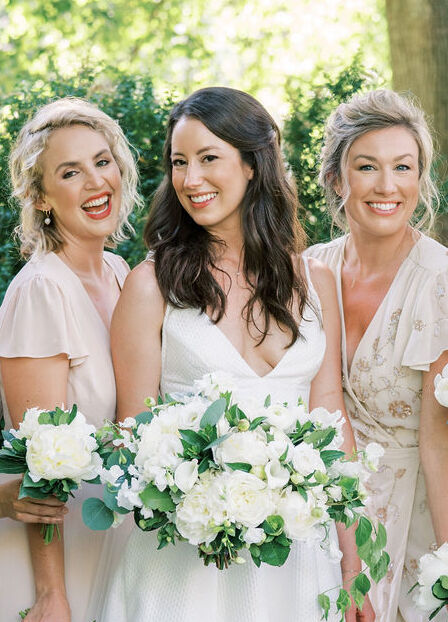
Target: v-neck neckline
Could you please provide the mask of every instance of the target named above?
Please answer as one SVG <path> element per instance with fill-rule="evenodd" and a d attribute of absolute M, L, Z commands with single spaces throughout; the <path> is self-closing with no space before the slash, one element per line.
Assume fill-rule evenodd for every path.
<path fill-rule="evenodd" d="M 85 298 L 86 298 L 96 317 L 99 322 L 108 336 L 110 332 L 99 312 L 88 293 L 79 276 L 54 252 L 50 252 L 57 260 L 66 270 L 70 274 L 73 281 L 76 285 L 82 291 Z M 120 292 L 122 288 L 116 273 L 112 265 L 108 260 L 106 255 L 103 252 L 103 260 L 112 270 Z"/>
<path fill-rule="evenodd" d="M 343 242 L 342 251 L 340 255 L 337 267 L 337 276 L 336 280 L 337 292 L 340 304 L 341 314 L 342 335 L 341 344 L 343 368 L 343 373 L 349 384 L 354 364 L 357 358 L 362 345 L 370 332 L 387 300 L 405 266 L 411 257 L 422 238 L 422 236 L 417 240 L 401 263 L 389 287 L 365 330 L 362 335 L 354 351 L 350 366 L 348 366 L 347 351 L 347 344 L 345 322 L 345 315 L 343 303 L 342 288 L 342 268 L 348 235 L 346 235 Z"/>

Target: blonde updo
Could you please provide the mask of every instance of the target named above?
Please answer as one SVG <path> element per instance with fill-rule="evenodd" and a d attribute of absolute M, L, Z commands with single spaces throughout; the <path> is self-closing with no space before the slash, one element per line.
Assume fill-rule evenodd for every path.
<path fill-rule="evenodd" d="M 142 200 L 137 191 L 138 175 L 135 161 L 128 142 L 117 122 L 92 104 L 84 100 L 71 97 L 65 97 L 52 102 L 39 109 L 36 113 L 22 128 L 11 151 L 9 165 L 14 197 L 19 201 L 21 207 L 20 222 L 15 231 L 21 241 L 21 252 L 24 257 L 29 257 L 34 254 L 59 250 L 64 242 L 53 220 L 50 225 L 44 225 L 45 213 L 35 207 L 42 198 L 43 189 L 42 184 L 43 171 L 39 157 L 45 150 L 52 132 L 58 129 L 75 125 L 83 125 L 103 134 L 121 173 L 122 181 L 122 196 L 117 229 L 108 239 L 106 244 L 112 248 L 120 241 L 127 238 L 126 229 L 134 231 L 127 218 L 135 205 L 142 205 Z"/>
<path fill-rule="evenodd" d="M 438 191 L 430 175 L 433 156 L 433 142 L 424 113 L 415 103 L 391 90 L 380 89 L 361 94 L 354 95 L 347 103 L 341 103 L 330 116 L 327 122 L 321 154 L 321 163 L 319 182 L 326 194 L 327 205 L 333 217 L 333 223 L 343 230 L 347 228 L 344 205 L 350 194 L 346 170 L 349 150 L 356 139 L 370 131 L 399 126 L 406 128 L 413 136 L 418 146 L 419 154 L 419 205 L 424 208 L 423 213 L 414 226 L 420 229 L 425 225 L 429 230 L 434 222 L 434 208 L 439 202 Z M 342 189 L 342 197 L 334 190 L 337 182 Z"/>

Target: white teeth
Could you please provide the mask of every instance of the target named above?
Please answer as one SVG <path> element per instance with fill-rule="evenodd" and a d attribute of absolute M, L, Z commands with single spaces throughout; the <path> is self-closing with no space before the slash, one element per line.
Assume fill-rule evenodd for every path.
<path fill-rule="evenodd" d="M 87 202 L 82 205 L 82 208 L 87 208 L 96 207 L 101 205 L 106 201 L 107 203 L 109 196 L 107 195 L 94 200 L 90 201 Z"/>
<path fill-rule="evenodd" d="M 369 202 L 369 205 L 375 209 L 377 209 L 383 211 L 391 211 L 396 208 L 399 204 L 400 203 L 379 203 Z"/>
<path fill-rule="evenodd" d="M 211 193 L 198 196 L 190 196 L 191 201 L 194 203 L 201 203 L 210 200 L 219 194 L 216 191 L 215 193 Z"/>

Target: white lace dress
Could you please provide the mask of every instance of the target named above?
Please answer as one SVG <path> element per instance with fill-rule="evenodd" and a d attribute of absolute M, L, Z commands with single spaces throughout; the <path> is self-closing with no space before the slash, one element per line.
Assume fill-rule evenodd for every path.
<path fill-rule="evenodd" d="M 158 551 L 155 533 L 146 533 L 135 527 L 118 567 L 113 569 L 99 622 L 195 622 L 199 620 L 216 622 L 320 622 L 321 614 L 317 601 L 318 593 L 341 585 L 340 565 L 331 561 L 316 543 L 305 542 L 294 546 L 284 567 L 276 568 L 263 564 L 259 569 L 251 562 L 220 571 L 213 567 L 205 567 L 194 547 L 186 543 L 178 543 Z M 252 370 L 217 326 L 195 309 L 178 309 L 168 306 L 163 324 L 161 393 L 189 390 L 194 380 L 213 370 L 224 370 L 232 373 L 239 381 L 247 396 L 271 394 L 273 399 L 295 402 L 299 395 L 308 401 L 311 381 L 319 369 L 325 350 L 325 338 L 316 315 L 308 308 L 306 315 L 310 321 L 303 321 L 300 328 L 306 339 L 294 343 L 274 369 L 262 378 Z M 316 293 L 311 289 L 315 304 L 319 305 Z M 328 594 L 337 597 L 337 589 Z M 333 527 L 332 538 L 337 537 Z"/>

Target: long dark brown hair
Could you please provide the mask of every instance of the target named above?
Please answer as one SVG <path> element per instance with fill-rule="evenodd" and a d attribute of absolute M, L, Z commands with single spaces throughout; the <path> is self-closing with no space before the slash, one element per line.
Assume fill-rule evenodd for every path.
<path fill-rule="evenodd" d="M 222 270 L 216 266 L 217 248 L 223 244 L 192 219 L 184 209 L 178 199 L 172 183 L 171 142 L 174 128 L 180 119 L 186 117 L 199 120 L 215 135 L 239 150 L 242 160 L 253 169 L 253 178 L 249 181 L 240 209 L 244 247 L 243 272 L 250 290 L 250 297 L 243 310 L 243 317 L 260 332 L 260 344 L 268 334 L 271 317 L 291 331 L 291 345 L 300 335 L 297 322 L 292 313 L 295 292 L 297 292 L 299 313 L 301 317 L 307 300 L 306 282 L 293 261 L 305 246 L 305 234 L 297 219 L 298 200 L 295 186 L 289 182 L 280 150 L 280 132 L 274 120 L 258 101 L 243 91 L 222 87 L 212 87 L 199 90 L 175 106 L 170 115 L 164 149 L 165 176 L 154 197 L 143 237 L 154 258 L 156 274 L 161 291 L 166 301 L 178 308 L 190 307 L 200 309 L 204 314 L 209 308 L 216 323 L 222 318 L 226 307 L 226 295 L 212 274 L 212 269 Z M 258 327 L 254 319 L 254 311 L 257 304 L 262 308 L 263 328 Z"/>

